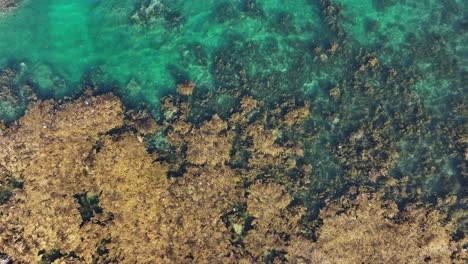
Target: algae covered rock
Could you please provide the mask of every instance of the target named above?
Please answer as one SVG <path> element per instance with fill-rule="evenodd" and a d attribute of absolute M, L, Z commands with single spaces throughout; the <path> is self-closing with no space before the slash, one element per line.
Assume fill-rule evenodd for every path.
<path fill-rule="evenodd" d="M 117 97 L 106 94 L 99 96 L 89 95 L 73 101 L 38 101 L 31 104 L 26 115 L 9 127 L 3 127 L 0 136 L 0 186 L 2 193 L 0 208 L 0 251 L 2 258 L 19 262 L 116 263 L 180 263 L 188 260 L 198 263 L 256 263 L 260 262 L 297 263 L 360 263 L 364 261 L 375 263 L 402 262 L 423 262 L 429 259 L 442 263 L 464 259 L 463 242 L 454 239 L 455 222 L 446 219 L 447 214 L 424 203 L 414 203 L 398 208 L 395 202 L 382 198 L 382 193 L 351 190 L 340 199 L 328 201 L 315 219 L 295 195 L 301 190 L 288 174 L 297 164 L 290 162 L 290 155 L 302 156 L 296 146 L 275 140 L 282 135 L 271 134 L 260 121 L 249 124 L 241 117 L 258 107 L 250 98 L 243 100 L 243 113 L 225 121 L 215 115 L 197 127 L 186 120 L 190 105 L 185 96 L 167 101 L 167 106 L 177 107 L 176 115 L 169 119 L 151 129 L 139 122 L 149 117 L 126 111 Z M 253 144 L 244 150 L 263 157 L 248 165 L 251 170 L 231 165 L 231 147 L 240 148 L 235 140 L 245 141 L 250 137 L 260 137 L 264 145 Z M 154 135 L 165 137 L 170 132 L 164 148 L 157 147 L 148 153 L 144 143 Z M 297 109 L 286 119 L 274 121 L 279 128 L 289 127 L 288 119 L 297 124 L 307 111 Z M 458 222 L 463 216 L 459 210 L 453 217 Z M 170 149 L 173 159 L 161 152 Z M 176 166 L 179 173 L 170 174 Z"/>

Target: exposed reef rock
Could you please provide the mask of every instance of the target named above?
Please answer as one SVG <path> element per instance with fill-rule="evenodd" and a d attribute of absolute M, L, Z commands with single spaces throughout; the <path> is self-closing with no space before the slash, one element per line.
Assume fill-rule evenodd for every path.
<path fill-rule="evenodd" d="M 261 111 L 262 106 L 250 97 L 242 98 L 242 109 L 229 120 L 223 120 L 216 115 L 198 127 L 186 120 L 191 100 L 185 96 L 166 97 L 165 107 L 173 112 L 160 126 L 150 122 L 147 115 L 130 111 L 126 113 L 117 97 L 107 94 L 95 97 L 90 95 L 71 102 L 38 101 L 31 104 L 25 116 L 12 126 L 2 128 L 0 136 L 0 252 L 3 258 L 22 263 L 40 262 L 95 263 L 256 263 L 261 262 L 288 263 L 354 263 L 423 262 L 431 259 L 437 263 L 463 262 L 466 257 L 465 240 L 453 240 L 454 223 L 446 220 L 446 213 L 422 204 L 409 204 L 402 208 L 367 189 L 352 190 L 338 201 L 330 201 L 315 219 L 311 219 L 305 207 L 294 196 L 300 182 L 286 184 L 288 172 L 298 166 L 309 172 L 312 168 L 296 164 L 294 159 L 303 155 L 297 145 L 277 141 L 281 133 L 263 129 L 262 119 L 248 122 L 253 111 Z M 300 122 L 309 113 L 301 108 L 292 108 L 286 116 L 271 123 L 278 130 Z M 167 136 L 172 160 L 160 149 L 148 154 L 148 139 L 153 133 Z M 243 147 L 236 142 L 253 140 L 252 144 Z M 247 168 L 243 168 L 235 159 L 245 159 Z M 170 174 L 175 168 L 179 174 Z"/>
<path fill-rule="evenodd" d="M 365 193 L 352 200 L 343 197 L 339 204 L 331 204 L 320 213 L 324 222 L 319 231 L 318 247 L 323 263 L 421 263 L 429 261 L 433 263 L 451 263 L 451 257 L 454 252 L 466 254 L 465 250 L 450 241 L 450 234 L 453 230 L 453 225 L 444 223 L 444 215 L 423 205 L 412 204 L 408 206 L 403 210 L 399 210 L 397 205 L 391 201 L 381 200 L 381 195 L 370 195 Z"/>

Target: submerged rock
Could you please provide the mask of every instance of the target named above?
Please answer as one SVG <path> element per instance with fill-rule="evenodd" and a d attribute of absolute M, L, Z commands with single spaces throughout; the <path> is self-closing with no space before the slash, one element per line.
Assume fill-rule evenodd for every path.
<path fill-rule="evenodd" d="M 23 0 L 0 0 L 0 13 L 3 12 L 9 11 L 17 6 Z"/>
<path fill-rule="evenodd" d="M 19 81 L 18 78 L 21 74 L 10 68 L 6 68 L 0 72 L 0 121 L 2 122 L 9 123 L 17 119 L 23 114 L 30 99 L 34 97 L 30 86 Z"/>
<path fill-rule="evenodd" d="M 162 17 L 164 9 L 164 7 L 160 0 L 145 0 L 140 2 L 130 17 L 131 22 L 138 24 L 143 24 L 148 23 L 154 20 Z"/>

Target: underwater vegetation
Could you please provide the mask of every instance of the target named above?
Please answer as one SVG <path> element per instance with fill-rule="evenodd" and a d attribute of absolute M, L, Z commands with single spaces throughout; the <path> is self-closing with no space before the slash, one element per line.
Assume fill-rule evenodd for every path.
<path fill-rule="evenodd" d="M 287 4 L 277 0 L 188 1 L 151 0 L 67 1 L 62 0 L 0 1 L 0 177 L 0 261 L 16 263 L 467 263 L 467 175 L 468 147 L 466 94 L 467 90 L 466 5 L 465 1 L 299 0 Z"/>

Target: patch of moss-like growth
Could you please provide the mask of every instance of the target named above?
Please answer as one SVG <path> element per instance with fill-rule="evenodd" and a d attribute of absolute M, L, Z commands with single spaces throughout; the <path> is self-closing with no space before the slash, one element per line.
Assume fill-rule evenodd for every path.
<path fill-rule="evenodd" d="M 39 251 L 39 255 L 42 255 L 41 259 L 40 264 L 47 264 L 52 263 L 56 260 L 59 259 L 65 255 L 59 251 L 61 250 L 57 249 L 51 249 L 53 250 L 46 252 L 48 251 L 43 250 Z"/>
<path fill-rule="evenodd" d="M 82 220 L 81 226 L 82 225 L 83 225 L 91 220 L 94 215 L 102 213 L 102 209 L 99 205 L 99 196 L 97 195 L 90 195 L 86 193 L 82 193 L 80 194 L 75 194 L 74 197 L 76 199 L 80 206 L 79 210 Z"/>
<path fill-rule="evenodd" d="M 23 188 L 23 182 L 19 179 L 9 175 L 4 178 L 0 176 L 0 205 L 7 203 L 10 199 L 13 194 L 13 190 Z"/>

